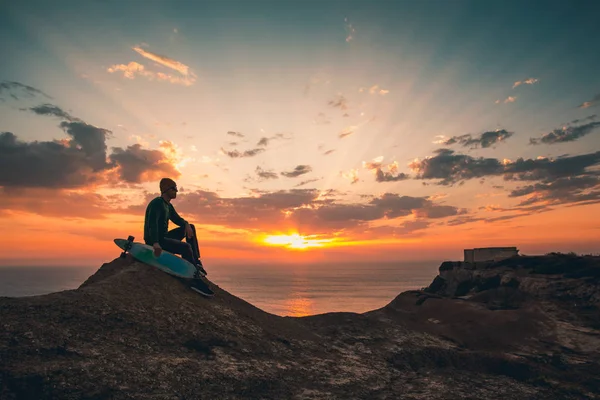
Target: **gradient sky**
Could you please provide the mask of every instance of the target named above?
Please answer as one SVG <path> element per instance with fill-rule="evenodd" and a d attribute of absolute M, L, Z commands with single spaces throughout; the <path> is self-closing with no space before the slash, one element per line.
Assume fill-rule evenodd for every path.
<path fill-rule="evenodd" d="M 112 260 L 120 252 L 111 240 L 132 234 L 141 242 L 146 202 L 158 195 L 158 181 L 166 175 L 177 180 L 181 191 L 173 204 L 182 216 L 197 225 L 205 264 L 260 262 L 462 259 L 463 248 L 516 245 L 524 255 L 552 251 L 598 252 L 600 232 L 600 51 L 599 1 L 169 1 L 136 1 L 23 1 L 0 5 L 0 170 L 2 239 L 0 265 L 95 264 Z"/>

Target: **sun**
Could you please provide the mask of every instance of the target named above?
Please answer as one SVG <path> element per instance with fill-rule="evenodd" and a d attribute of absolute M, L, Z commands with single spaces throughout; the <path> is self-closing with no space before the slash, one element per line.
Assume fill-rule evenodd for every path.
<path fill-rule="evenodd" d="M 292 249 L 306 249 L 312 247 L 322 247 L 329 243 L 333 241 L 333 239 L 314 239 L 315 235 L 307 236 L 303 236 L 297 233 L 286 235 L 273 235 L 265 237 L 263 240 L 266 244 L 284 247 Z"/>

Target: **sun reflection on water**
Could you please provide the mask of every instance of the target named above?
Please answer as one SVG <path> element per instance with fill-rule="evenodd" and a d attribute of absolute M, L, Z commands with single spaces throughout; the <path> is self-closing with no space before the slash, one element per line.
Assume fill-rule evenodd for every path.
<path fill-rule="evenodd" d="M 283 305 L 284 309 L 284 315 L 288 316 L 299 317 L 306 316 L 314 314 L 314 301 L 308 298 L 304 297 L 298 297 L 294 296 L 294 297 L 287 299 Z"/>

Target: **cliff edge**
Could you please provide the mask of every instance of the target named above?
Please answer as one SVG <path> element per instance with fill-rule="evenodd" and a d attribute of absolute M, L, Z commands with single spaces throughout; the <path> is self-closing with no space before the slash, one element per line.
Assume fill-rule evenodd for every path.
<path fill-rule="evenodd" d="M 271 315 L 211 284 L 216 296 L 208 299 L 186 288 L 181 281 L 128 257 L 107 263 L 77 289 L 26 298 L 0 298 L 0 399 L 247 399 L 451 399 L 464 398 L 481 399 L 570 399 L 599 398 L 600 376 L 599 257 L 520 257 L 486 265 L 443 263 L 438 277 L 424 290 L 403 292 L 383 308 L 364 313 L 331 313 L 299 318 Z"/>

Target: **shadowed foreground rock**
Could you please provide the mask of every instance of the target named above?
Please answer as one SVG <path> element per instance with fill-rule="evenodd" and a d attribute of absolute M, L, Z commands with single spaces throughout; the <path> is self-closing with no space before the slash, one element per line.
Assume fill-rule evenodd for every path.
<path fill-rule="evenodd" d="M 186 288 L 181 281 L 128 258 L 105 264 L 78 289 L 25 298 L 0 298 L 0 399 L 332 399 L 564 399 L 599 398 L 600 372 L 599 290 L 600 264 L 598 258 L 560 260 L 562 266 L 547 267 L 558 259 L 550 257 L 520 257 L 499 263 L 479 266 L 456 263 L 442 263 L 439 275 L 426 290 L 403 292 L 384 308 L 365 313 L 331 313 L 301 318 L 281 317 L 269 314 L 213 285 L 216 295 L 209 300 Z"/>

